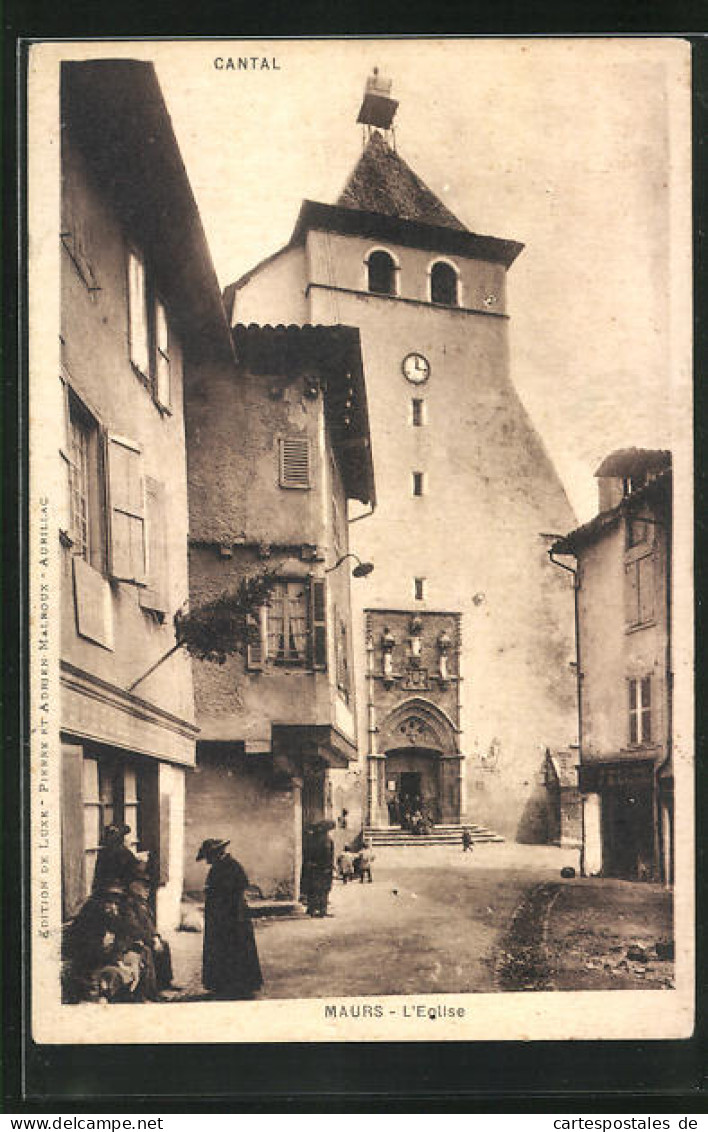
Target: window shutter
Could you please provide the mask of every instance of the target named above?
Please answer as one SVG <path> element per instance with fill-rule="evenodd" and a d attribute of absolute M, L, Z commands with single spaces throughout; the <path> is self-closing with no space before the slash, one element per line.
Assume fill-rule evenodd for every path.
<path fill-rule="evenodd" d="M 60 376 L 61 417 L 60 430 L 59 451 L 63 461 L 63 469 L 64 473 L 59 495 L 59 530 L 70 539 L 71 516 L 70 495 L 70 472 L 71 468 L 69 434 L 69 393 L 67 381 Z"/>
<path fill-rule="evenodd" d="M 643 624 L 652 620 L 654 616 L 654 557 L 649 555 L 637 560 L 638 607 L 638 623 Z"/>
<path fill-rule="evenodd" d="M 156 361 L 155 390 L 155 399 L 161 408 L 170 409 L 172 404 L 171 385 L 171 366 L 169 342 L 169 331 L 165 307 L 158 298 L 155 303 Z"/>
<path fill-rule="evenodd" d="M 310 585 L 310 623 L 312 659 L 312 668 L 323 670 L 327 667 L 326 601 L 326 590 L 324 581 L 312 579 Z"/>
<path fill-rule="evenodd" d="M 638 600 L 639 598 L 637 580 L 637 569 L 636 562 L 625 563 L 625 583 L 624 587 L 625 607 L 625 619 L 628 626 L 635 626 L 638 622 Z"/>
<path fill-rule="evenodd" d="M 266 608 L 262 607 L 249 619 L 248 628 L 249 637 L 247 644 L 247 668 L 251 670 L 262 670 L 264 664 L 267 647 L 266 626 Z"/>
<path fill-rule="evenodd" d="M 132 250 L 128 258 L 128 304 L 130 359 L 134 366 L 145 376 L 149 377 L 149 347 L 145 267 L 143 259 Z"/>
<path fill-rule="evenodd" d="M 146 572 L 146 550 L 144 509 L 144 487 L 142 473 L 142 459 L 140 449 L 130 441 L 116 436 L 107 436 L 107 463 L 110 506 L 110 574 L 118 580 L 144 584 Z"/>
<path fill-rule="evenodd" d="M 141 608 L 163 614 L 169 613 L 169 560 L 167 539 L 168 529 L 166 507 L 166 490 L 164 484 L 150 476 L 146 476 L 144 481 L 147 534 L 148 565 L 147 576 L 148 584 L 140 589 L 139 600 Z"/>
<path fill-rule="evenodd" d="M 291 488 L 306 489 L 310 487 L 310 444 L 308 438 L 300 437 L 280 438 L 279 446 L 280 486 Z"/>

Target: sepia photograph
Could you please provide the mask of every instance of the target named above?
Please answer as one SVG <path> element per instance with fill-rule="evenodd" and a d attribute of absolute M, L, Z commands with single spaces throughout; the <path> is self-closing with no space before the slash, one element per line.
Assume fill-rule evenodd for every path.
<path fill-rule="evenodd" d="M 679 1038 L 693 1033 L 693 640 L 690 46 L 678 39 L 533 39 L 129 40 L 32 43 L 27 76 L 29 283 L 32 1027 L 35 1040 L 50 1043 L 364 1041 Z"/>

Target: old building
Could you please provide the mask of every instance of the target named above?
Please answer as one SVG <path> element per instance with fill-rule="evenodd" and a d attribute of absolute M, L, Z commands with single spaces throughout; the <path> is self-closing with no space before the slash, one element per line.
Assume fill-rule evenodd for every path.
<path fill-rule="evenodd" d="M 345 326 L 237 327 L 233 333 L 238 366 L 186 384 L 190 522 L 190 598 L 194 609 L 236 590 L 241 580 L 267 571 L 275 581 L 268 600 L 255 613 L 246 652 L 233 652 L 221 666 L 206 660 L 193 666 L 199 734 L 196 771 L 188 781 L 186 820 L 186 889 L 197 892 L 203 887 L 204 869 L 194 863 L 195 852 L 204 836 L 229 837 L 251 880 L 267 898 L 296 898 L 299 890 L 303 828 L 334 813 L 329 768 L 346 768 L 358 753 L 352 649 L 350 578 L 353 566 L 356 586 L 366 586 L 369 567 L 349 554 L 347 501 L 375 504 L 366 396 L 358 331 Z"/>
<path fill-rule="evenodd" d="M 580 723 L 579 785 L 583 798 L 584 861 L 586 873 L 644 879 L 673 880 L 672 674 L 671 661 L 671 464 L 669 452 L 628 449 L 612 453 L 598 469 L 600 511 L 595 519 L 553 544 L 552 558 L 574 557 L 576 564 L 565 567 L 576 572 L 578 711 Z"/>
<path fill-rule="evenodd" d="M 343 324 L 359 327 L 365 362 L 379 500 L 375 513 L 351 527 L 352 549 L 375 562 L 376 570 L 366 587 L 355 591 L 354 648 L 360 731 L 369 744 L 362 770 L 365 792 L 342 794 L 352 815 L 376 827 L 388 824 L 390 784 L 405 775 L 424 775 L 432 802 L 449 821 L 474 820 L 522 841 L 546 838 L 545 751 L 566 748 L 575 738 L 572 660 L 572 591 L 548 562 L 546 532 L 565 531 L 575 520 L 558 477 L 509 375 L 509 322 L 505 278 L 523 246 L 515 241 L 474 233 L 456 218 L 397 153 L 390 128 L 397 105 L 390 97 L 390 86 L 375 74 L 369 81 L 359 117 L 369 140 L 336 205 L 305 201 L 288 244 L 227 289 L 225 298 L 232 323 L 265 322 Z M 411 670 L 408 639 L 412 618 L 421 618 L 426 662 Z M 381 633 L 388 627 L 394 637 L 390 680 L 368 678 L 381 672 Z M 409 741 L 422 711 L 433 723 L 442 745 Z M 444 629 L 453 642 L 446 654 L 450 676 L 441 684 L 439 635 Z"/>
<path fill-rule="evenodd" d="M 61 531 L 62 581 L 61 703 L 63 914 L 71 917 L 89 892 L 103 829 L 112 822 L 126 822 L 132 848 L 152 851 L 158 863 L 157 916 L 163 929 L 178 922 L 182 887 L 184 771 L 194 764 L 195 731 L 190 660 L 179 650 L 158 664 L 175 644 L 173 616 L 188 598 L 186 462 L 182 398 L 184 374 L 232 354 L 230 335 L 197 210 L 152 65 L 126 59 L 62 65 L 61 374 L 64 420 L 57 423 L 57 482 L 65 484 Z"/>

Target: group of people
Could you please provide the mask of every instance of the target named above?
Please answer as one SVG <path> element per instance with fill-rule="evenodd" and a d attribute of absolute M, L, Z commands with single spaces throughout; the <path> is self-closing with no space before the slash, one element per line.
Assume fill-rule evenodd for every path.
<path fill-rule="evenodd" d="M 370 841 L 365 839 L 360 850 L 356 851 L 350 846 L 345 846 L 337 859 L 338 874 L 343 883 L 345 884 L 358 879 L 362 884 L 366 881 L 372 883 L 372 863 L 374 859 Z"/>
<path fill-rule="evenodd" d="M 417 835 L 426 835 L 431 832 L 437 816 L 433 805 L 422 800 L 419 795 L 405 796 L 392 798 L 388 803 L 389 823 L 394 826 L 399 825 L 403 829 Z"/>
<path fill-rule="evenodd" d="M 173 987 L 172 961 L 169 946 L 157 931 L 152 905 L 152 864 L 149 854 L 136 854 L 124 844 L 131 827 L 121 824 L 106 827 L 96 862 L 91 893 L 66 931 L 64 938 L 64 956 L 66 963 L 66 996 L 70 1002 L 156 1002 L 163 992 Z"/>

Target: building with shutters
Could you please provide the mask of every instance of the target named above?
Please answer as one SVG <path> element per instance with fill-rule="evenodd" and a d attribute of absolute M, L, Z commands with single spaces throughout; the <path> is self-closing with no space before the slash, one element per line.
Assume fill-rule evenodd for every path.
<path fill-rule="evenodd" d="M 356 821 L 380 831 L 391 824 L 393 794 L 422 791 L 447 824 L 477 823 L 522 841 L 546 841 L 548 834 L 546 751 L 566 750 L 575 740 L 572 586 L 548 561 L 549 533 L 565 531 L 576 522 L 559 477 L 514 387 L 509 369 L 510 316 L 506 297 L 507 274 L 524 248 L 516 241 L 476 233 L 455 216 L 399 155 L 391 127 L 397 106 L 380 74 L 369 79 L 359 118 L 365 133 L 363 153 L 335 205 L 305 200 L 288 243 L 225 290 L 230 321 L 358 326 L 365 363 L 378 501 L 374 514 L 350 526 L 352 548 L 377 567 L 367 585 L 354 591 L 354 652 L 360 735 L 367 737 L 361 765 L 363 790 L 335 781 L 335 795 Z M 411 653 L 412 621 L 420 622 L 420 657 Z M 474 216 L 474 176 L 471 172 L 469 212 Z M 440 651 L 443 630 L 452 643 Z M 449 676 L 439 679 L 444 656 Z"/>
<path fill-rule="evenodd" d="M 268 602 L 253 614 L 247 651 L 232 653 L 221 665 L 208 661 L 194 663 L 194 688 L 199 732 L 196 767 L 187 784 L 185 851 L 185 889 L 200 894 L 204 881 L 204 868 L 194 860 L 204 837 L 229 838 L 251 881 L 267 899 L 296 899 L 299 894 L 303 833 L 311 822 L 335 817 L 331 783 L 333 767 L 343 772 L 357 757 L 356 693 L 354 685 L 350 587 L 368 586 L 367 567 L 351 556 L 346 515 L 349 500 L 370 506 L 375 502 L 367 406 L 359 332 L 347 326 L 247 326 L 232 330 L 238 368 L 186 379 L 186 417 L 190 519 L 189 560 L 191 606 L 195 609 L 236 590 L 241 579 L 268 571 L 274 582 Z"/>
<path fill-rule="evenodd" d="M 672 742 L 671 577 L 672 477 L 670 452 L 626 448 L 607 457 L 596 473 L 599 483 L 599 514 L 555 543 L 550 554 L 574 573 L 577 626 L 578 715 L 580 727 L 579 782 L 583 807 L 583 841 L 585 872 L 634 879 L 673 881 L 673 781 Z"/>
<path fill-rule="evenodd" d="M 64 418 L 58 433 L 57 480 L 66 486 L 60 525 L 62 583 L 61 708 L 63 915 L 73 916 L 89 892 L 103 828 L 116 821 L 129 825 L 128 845 L 152 852 L 157 866 L 157 921 L 164 930 L 177 924 L 182 889 L 184 774 L 194 763 L 196 734 L 190 661 L 181 651 L 175 652 L 174 615 L 187 599 L 187 496 L 183 401 L 184 376 L 233 364 L 232 343 L 198 213 L 152 65 L 127 59 L 62 64 L 61 371 Z"/>

